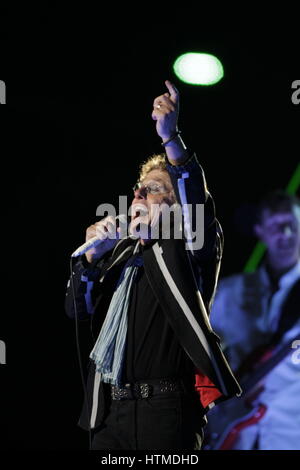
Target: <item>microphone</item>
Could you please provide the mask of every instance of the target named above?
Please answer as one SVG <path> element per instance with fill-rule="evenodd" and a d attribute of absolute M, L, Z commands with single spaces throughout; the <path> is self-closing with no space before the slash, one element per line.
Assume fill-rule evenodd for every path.
<path fill-rule="evenodd" d="M 95 236 L 90 239 L 78 248 L 72 253 L 71 257 L 77 257 L 83 254 L 90 249 L 94 247 L 107 240 L 107 239 L 102 240 Z M 116 217 L 116 221 L 118 221 L 118 220 L 122 223 L 127 224 L 127 218 L 125 214 L 121 214 Z M 119 226 L 118 222 L 116 226 Z"/>

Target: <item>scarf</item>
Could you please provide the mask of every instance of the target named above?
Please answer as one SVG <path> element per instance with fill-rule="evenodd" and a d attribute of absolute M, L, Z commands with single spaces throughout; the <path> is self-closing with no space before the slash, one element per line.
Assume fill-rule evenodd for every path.
<path fill-rule="evenodd" d="M 127 335 L 128 318 L 127 316 L 132 286 L 139 267 L 144 263 L 141 255 L 135 253 L 135 249 L 133 254 L 126 263 L 123 269 L 111 300 L 107 314 L 94 347 L 90 354 L 90 358 L 95 362 L 97 372 L 101 373 L 103 382 L 109 383 L 114 385 L 121 386 L 122 371 Z"/>

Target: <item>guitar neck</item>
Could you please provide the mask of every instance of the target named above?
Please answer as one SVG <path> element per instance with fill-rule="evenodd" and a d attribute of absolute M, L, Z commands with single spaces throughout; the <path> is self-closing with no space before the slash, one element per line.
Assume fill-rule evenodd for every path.
<path fill-rule="evenodd" d="M 245 379 L 240 380 L 241 387 L 244 393 L 248 392 L 278 364 L 287 356 L 289 352 L 292 352 L 291 344 L 300 337 L 298 335 L 290 340 L 285 344 L 272 356 L 261 366 L 258 369 L 251 373 L 250 377 L 246 377 Z"/>

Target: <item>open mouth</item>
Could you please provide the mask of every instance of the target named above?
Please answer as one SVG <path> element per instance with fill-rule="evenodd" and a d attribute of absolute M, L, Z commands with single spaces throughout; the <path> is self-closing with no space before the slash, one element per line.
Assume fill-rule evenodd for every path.
<path fill-rule="evenodd" d="M 148 211 L 146 207 L 141 205 L 136 204 L 132 206 L 131 210 L 131 214 L 132 220 L 135 220 L 136 218 L 146 216 L 148 213 Z"/>

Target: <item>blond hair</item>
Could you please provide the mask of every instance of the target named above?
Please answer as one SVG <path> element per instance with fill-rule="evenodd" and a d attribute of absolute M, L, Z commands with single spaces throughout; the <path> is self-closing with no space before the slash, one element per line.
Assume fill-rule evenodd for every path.
<path fill-rule="evenodd" d="M 144 162 L 140 165 L 139 174 L 139 180 L 140 182 L 144 180 L 147 174 L 151 171 L 157 169 L 163 171 L 167 171 L 166 159 L 166 155 L 167 154 L 164 153 L 160 154 L 154 154 L 151 156 Z"/>
<path fill-rule="evenodd" d="M 167 172 L 168 174 L 167 167 L 167 160 L 165 152 L 160 154 L 154 154 L 151 156 L 144 162 L 140 165 L 139 172 L 139 182 L 142 182 L 150 171 L 154 170 L 158 170 Z M 177 200 L 175 192 L 173 186 L 172 187 L 172 192 L 171 190 L 172 199 L 173 203 L 177 202 Z"/>

